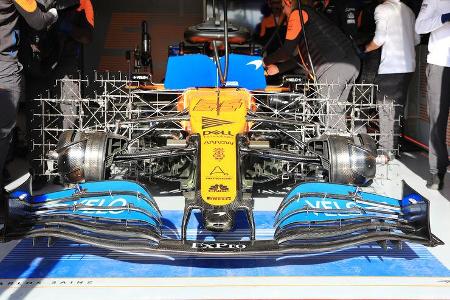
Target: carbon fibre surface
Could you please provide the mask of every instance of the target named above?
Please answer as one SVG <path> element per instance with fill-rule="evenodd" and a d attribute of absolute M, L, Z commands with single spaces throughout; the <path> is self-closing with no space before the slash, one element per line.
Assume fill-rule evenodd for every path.
<path fill-rule="evenodd" d="M 145 257 L 122 253 L 117 253 L 89 246 L 77 244 L 62 240 L 56 240 L 52 247 L 48 247 L 46 239 L 39 239 L 33 248 L 31 238 L 20 242 L 0 263 L 0 278 L 53 278 L 74 277 L 109 278 L 128 277 L 177 277 L 232 276 L 395 276 L 450 276 L 450 271 L 422 245 L 405 244 L 402 250 L 384 250 L 375 243 L 346 249 L 331 253 L 273 258 L 237 259 L 219 259 L 191 258 L 186 256 L 172 257 Z M 269 238 L 273 235 L 272 224 L 274 220 L 274 212 L 255 212 L 258 229 L 256 233 L 258 239 Z M 179 228 L 173 224 L 181 223 L 182 211 L 163 211 L 163 232 L 168 235 L 179 236 Z M 198 229 L 199 216 L 195 214 L 189 225 L 188 239 L 214 240 L 214 235 Z M 249 234 L 246 229 L 237 229 L 223 238 L 240 240 Z M 245 228 L 245 217 L 239 219 L 239 228 Z"/>

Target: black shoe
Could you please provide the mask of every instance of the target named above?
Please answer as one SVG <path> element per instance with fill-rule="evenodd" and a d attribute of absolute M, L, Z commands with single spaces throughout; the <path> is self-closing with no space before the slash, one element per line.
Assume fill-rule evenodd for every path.
<path fill-rule="evenodd" d="M 427 182 L 426 187 L 432 190 L 442 190 L 444 182 L 444 174 L 431 174 L 431 175 L 428 181 Z"/>

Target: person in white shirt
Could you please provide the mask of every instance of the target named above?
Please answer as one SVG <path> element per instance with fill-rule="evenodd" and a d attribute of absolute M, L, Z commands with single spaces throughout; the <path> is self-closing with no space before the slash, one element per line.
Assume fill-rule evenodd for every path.
<path fill-rule="evenodd" d="M 426 73 L 427 75 L 427 96 L 430 127 L 429 144 L 429 161 L 431 177 L 427 182 L 427 187 L 431 189 L 438 190 L 443 188 L 444 177 L 449 164 L 446 140 L 446 132 L 449 112 L 450 100 L 450 0 L 424 0 L 416 22 L 415 28 L 417 33 L 422 34 L 431 33 L 428 46 L 429 53 L 427 59 L 428 64 Z"/>
<path fill-rule="evenodd" d="M 388 104 L 381 106 L 379 113 L 380 137 L 379 142 L 380 146 L 391 159 L 398 148 L 398 137 L 400 133 L 399 122 L 394 121 L 402 117 L 404 110 L 403 108 L 406 102 L 408 87 L 412 78 L 416 65 L 415 45 L 420 44 L 420 36 L 416 34 L 414 29 L 415 21 L 415 16 L 412 10 L 403 3 L 398 0 L 386 0 L 375 8 L 375 15 L 376 29 L 374 38 L 366 47 L 365 52 L 370 52 L 382 47 L 381 61 L 375 81 L 378 86 L 377 101 L 379 103 Z M 393 110 L 391 104 L 396 104 Z"/>

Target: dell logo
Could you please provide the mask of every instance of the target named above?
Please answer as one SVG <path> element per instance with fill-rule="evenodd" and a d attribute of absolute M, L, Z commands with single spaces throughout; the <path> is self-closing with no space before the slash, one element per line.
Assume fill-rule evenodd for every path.
<path fill-rule="evenodd" d="M 203 131 L 203 135 L 206 136 L 210 135 L 223 136 L 232 136 L 232 135 L 231 131 L 215 130 L 213 131 Z"/>

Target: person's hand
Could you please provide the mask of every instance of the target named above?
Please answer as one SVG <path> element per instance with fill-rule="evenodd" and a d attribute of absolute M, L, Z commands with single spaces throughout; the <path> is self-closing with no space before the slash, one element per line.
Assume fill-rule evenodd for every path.
<path fill-rule="evenodd" d="M 445 13 L 447 14 L 443 14 L 441 17 L 442 24 L 443 23 L 450 22 L 450 13 Z"/>
<path fill-rule="evenodd" d="M 359 57 L 361 60 L 365 60 L 367 57 L 366 46 L 364 45 L 360 45 L 360 46 L 356 48 L 356 52 Z"/>
<path fill-rule="evenodd" d="M 54 17 L 53 22 L 54 24 L 58 19 L 58 13 L 56 9 L 55 8 L 51 8 L 48 12 L 49 13 Z"/>
<path fill-rule="evenodd" d="M 279 70 L 277 66 L 272 64 L 273 65 L 268 65 L 266 68 L 266 73 L 268 76 L 272 76 L 278 74 L 279 72 Z"/>

